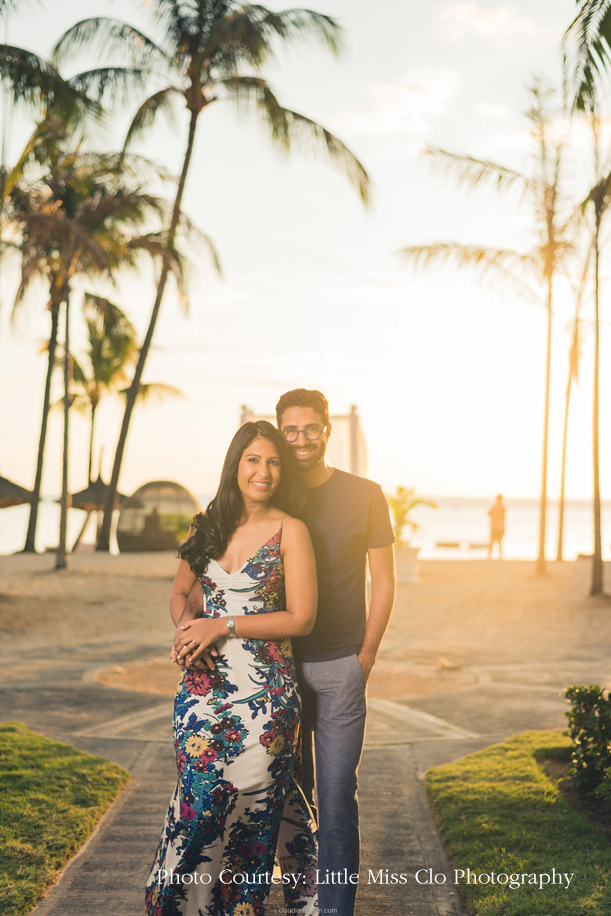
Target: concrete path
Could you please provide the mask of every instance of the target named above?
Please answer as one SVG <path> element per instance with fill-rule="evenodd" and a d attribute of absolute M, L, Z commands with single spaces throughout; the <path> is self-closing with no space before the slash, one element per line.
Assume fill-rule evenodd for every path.
<path fill-rule="evenodd" d="M 554 663 L 487 666 L 472 669 L 474 684 L 456 692 L 430 695 L 404 701 L 371 698 L 366 745 L 360 772 L 360 788 L 363 846 L 357 916 L 459 916 L 463 913 L 449 863 L 438 838 L 424 794 L 422 776 L 429 766 L 456 759 L 524 729 L 563 727 L 565 704 L 559 692 L 570 681 L 607 682 L 611 677 L 611 664 L 602 656 L 556 659 Z M 20 720 L 42 733 L 124 765 L 133 778 L 83 848 L 33 912 L 38 916 L 143 916 L 143 889 L 176 775 L 171 740 L 172 703 L 168 697 L 112 689 L 97 682 L 94 673 L 100 668 L 159 655 L 167 649 L 166 644 L 131 645 L 118 638 L 77 646 L 73 650 L 51 649 L 31 655 L 27 662 L 0 652 L 2 717 Z M 420 869 L 447 876 L 445 883 L 428 885 L 415 880 Z M 392 884 L 391 874 L 407 875 L 406 884 Z M 269 916 L 279 912 L 281 901 L 274 897 Z"/>

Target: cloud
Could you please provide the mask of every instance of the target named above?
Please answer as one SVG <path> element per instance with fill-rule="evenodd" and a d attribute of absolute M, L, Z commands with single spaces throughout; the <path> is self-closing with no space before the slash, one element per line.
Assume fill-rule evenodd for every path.
<path fill-rule="evenodd" d="M 507 121 L 513 114 L 507 105 L 503 104 L 486 102 L 481 102 L 476 105 L 476 112 L 489 119 L 497 121 Z"/>
<path fill-rule="evenodd" d="M 517 47 L 519 42 L 541 37 L 542 31 L 534 17 L 522 13 L 511 5 L 503 4 L 490 8 L 485 8 L 473 0 L 456 0 L 441 8 L 438 18 L 439 29 L 438 39 L 445 43 L 456 43 L 468 38 L 478 38 L 502 47 Z"/>
<path fill-rule="evenodd" d="M 364 136 L 391 141 L 394 149 L 397 141 L 403 141 L 402 152 L 419 150 L 430 129 L 429 124 L 432 117 L 444 113 L 457 92 L 459 85 L 458 73 L 448 68 L 420 68 L 408 71 L 390 83 L 375 85 L 369 88 L 360 104 L 345 107 L 327 118 L 334 130 L 345 136 Z"/>

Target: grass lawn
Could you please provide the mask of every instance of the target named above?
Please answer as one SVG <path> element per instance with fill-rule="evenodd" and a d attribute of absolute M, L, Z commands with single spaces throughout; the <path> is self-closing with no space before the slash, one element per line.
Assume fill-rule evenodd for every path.
<path fill-rule="evenodd" d="M 496 883 L 468 883 L 465 876 L 456 882 L 472 913 L 481 916 L 604 916 L 611 913 L 611 846 L 607 838 L 582 813 L 578 813 L 543 767 L 567 757 L 569 739 L 558 732 L 528 732 L 469 756 L 455 763 L 433 768 L 426 775 L 427 790 L 452 859 L 453 868 L 482 877 L 486 875 L 526 875 L 515 889 Z M 557 873 L 574 874 L 570 884 L 545 884 L 545 879 L 537 877 L 537 884 L 529 883 L 531 875 L 551 875 L 554 867 Z M 447 882 L 456 880 L 453 871 Z"/>
<path fill-rule="evenodd" d="M 19 722 L 0 723 L 0 913 L 4 916 L 21 916 L 28 913 L 71 856 L 76 852 L 129 777 L 126 770 L 101 758 L 77 750 L 67 745 L 39 735 Z"/>

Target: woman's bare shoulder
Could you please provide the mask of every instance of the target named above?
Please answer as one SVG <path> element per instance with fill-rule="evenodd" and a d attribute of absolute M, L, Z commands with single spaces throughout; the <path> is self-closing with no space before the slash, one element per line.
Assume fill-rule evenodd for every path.
<path fill-rule="evenodd" d="M 295 538 L 302 538 L 307 537 L 309 540 L 309 532 L 306 524 L 301 520 L 289 515 L 286 515 L 283 522 L 283 536 L 287 536 Z"/>

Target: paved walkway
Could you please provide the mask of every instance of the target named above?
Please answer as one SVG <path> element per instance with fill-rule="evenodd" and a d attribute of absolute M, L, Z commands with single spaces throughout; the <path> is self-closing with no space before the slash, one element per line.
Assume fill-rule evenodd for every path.
<path fill-rule="evenodd" d="M 427 767 L 458 758 L 525 729 L 563 727 L 565 705 L 559 691 L 573 680 L 605 683 L 611 676 L 611 665 L 602 652 L 557 659 L 548 665 L 529 663 L 472 668 L 473 685 L 456 692 L 424 696 L 406 701 L 372 699 L 365 750 L 360 772 L 363 851 L 357 916 L 459 916 L 463 913 L 448 861 L 435 830 L 422 786 L 422 776 Z M 84 847 L 33 912 L 41 916 L 143 916 L 143 889 L 176 775 L 171 743 L 171 699 L 110 688 L 95 681 L 95 670 L 161 654 L 166 644 L 127 645 L 118 638 L 76 646 L 73 650 L 55 649 L 32 654 L 24 666 L 23 659 L 0 653 L 2 717 L 19 720 L 45 734 L 120 763 L 129 770 L 133 778 Z M 423 885 L 414 880 L 419 868 L 449 876 L 445 884 Z M 407 884 L 379 883 L 378 874 L 407 873 Z M 276 897 L 268 912 L 273 916 L 281 902 Z M 392 655 L 392 642 L 384 650 Z"/>

